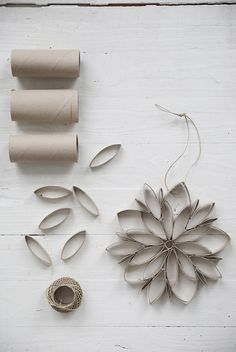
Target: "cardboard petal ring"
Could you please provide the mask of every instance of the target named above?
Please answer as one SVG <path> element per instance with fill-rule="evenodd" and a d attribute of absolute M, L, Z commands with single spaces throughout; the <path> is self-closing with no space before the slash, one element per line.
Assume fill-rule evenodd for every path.
<path fill-rule="evenodd" d="M 107 247 L 107 251 L 112 255 L 117 258 L 119 263 L 125 263 L 124 277 L 126 281 L 132 284 L 140 284 L 143 289 L 147 289 L 149 302 L 154 303 L 166 292 L 169 298 L 173 295 L 185 304 L 189 303 L 196 293 L 200 283 L 206 284 L 208 279 L 216 281 L 222 276 L 216 265 L 219 259 L 216 255 L 229 243 L 230 237 L 223 231 L 211 225 L 216 220 L 212 215 L 214 203 L 199 207 L 199 201 L 191 202 L 188 189 L 182 181 L 163 196 L 162 190 L 156 193 L 149 185 L 144 184 L 144 201 L 138 201 L 142 210 L 125 210 L 118 213 L 118 220 L 123 230 L 123 234 L 118 234 L 119 240 Z"/>
<path fill-rule="evenodd" d="M 13 76 L 22 77 L 35 77 L 74 78 L 79 76 L 80 68 L 80 51 L 75 49 L 73 50 L 37 49 L 17 49 L 12 51 L 11 56 L 11 68 Z"/>
<path fill-rule="evenodd" d="M 10 98 L 10 109 L 12 121 L 38 123 L 48 123 L 71 124 L 77 122 L 79 113 L 78 108 L 78 94 L 77 90 L 65 89 L 52 90 L 21 90 L 11 91 Z"/>
<path fill-rule="evenodd" d="M 54 162 L 78 162 L 78 136 L 74 134 L 46 134 L 39 135 L 23 134 L 20 135 L 10 136 L 9 139 L 9 156 L 11 162 L 24 162 L 22 161 L 41 162 L 47 161 Z"/>

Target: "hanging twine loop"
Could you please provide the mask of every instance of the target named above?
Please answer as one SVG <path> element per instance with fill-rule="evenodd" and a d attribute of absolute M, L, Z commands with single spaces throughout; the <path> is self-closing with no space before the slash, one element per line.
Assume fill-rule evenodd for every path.
<path fill-rule="evenodd" d="M 189 168 L 186 174 L 185 180 L 186 180 L 189 174 L 192 169 L 198 162 L 200 158 L 201 154 L 202 147 L 201 144 L 201 139 L 200 134 L 198 128 L 195 123 L 185 112 L 181 113 L 177 113 L 165 108 L 158 104 L 155 104 L 156 107 L 162 111 L 176 116 L 182 118 L 184 118 L 186 126 L 186 130 L 187 132 L 185 146 L 183 150 L 179 156 L 176 159 L 168 168 L 165 174 L 164 178 L 164 182 L 167 189 L 169 192 L 169 189 L 167 179 L 169 174 L 172 169 L 182 157 L 183 157 L 187 150 L 189 145 L 190 132 L 189 123 L 192 125 L 197 136 L 198 144 L 198 153 L 196 158 L 192 164 Z"/>
<path fill-rule="evenodd" d="M 69 277 L 63 277 L 54 281 L 49 287 L 47 291 L 47 295 L 48 301 L 52 308 L 59 312 L 67 313 L 72 311 L 78 308 L 81 302 L 83 294 L 80 286 L 78 282 L 73 279 Z"/>

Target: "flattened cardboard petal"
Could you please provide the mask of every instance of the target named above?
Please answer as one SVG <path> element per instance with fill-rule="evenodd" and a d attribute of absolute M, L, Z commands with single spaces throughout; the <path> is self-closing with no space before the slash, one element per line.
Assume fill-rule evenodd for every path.
<path fill-rule="evenodd" d="M 145 263 L 144 265 L 134 266 L 128 264 L 125 269 L 124 273 L 124 277 L 125 281 L 131 284 L 135 284 L 134 285 L 143 283 L 144 282 L 143 275 L 145 267 Z"/>
<path fill-rule="evenodd" d="M 26 235 L 25 238 L 26 243 L 29 249 L 35 257 L 41 261 L 44 264 L 48 266 L 50 266 L 52 263 L 51 259 L 49 255 L 43 247 L 37 240 L 30 236 Z"/>
<path fill-rule="evenodd" d="M 147 247 L 142 249 L 135 253 L 135 254 L 131 260 L 130 263 L 130 265 L 141 265 L 149 262 L 160 252 L 161 248 L 158 246 L 150 246 L 152 247 Z"/>
<path fill-rule="evenodd" d="M 120 150 L 121 146 L 121 144 L 112 144 L 114 145 L 110 145 L 104 148 L 95 155 L 95 156 L 90 163 L 90 168 L 96 168 L 104 165 L 110 161 L 117 155 Z"/>
<path fill-rule="evenodd" d="M 117 242 L 110 245 L 105 249 L 112 255 L 115 256 L 125 256 L 130 255 L 135 253 L 139 250 L 143 248 L 144 247 L 140 244 L 132 241 L 120 241 L 122 242 Z"/>
<path fill-rule="evenodd" d="M 181 273 L 181 270 L 179 273 L 179 276 L 176 284 L 173 288 L 172 286 L 172 291 L 176 297 L 177 298 L 182 302 L 185 304 L 188 304 L 192 300 L 196 293 L 198 285 L 197 282 L 197 280 L 190 280 L 188 277 Z"/>
<path fill-rule="evenodd" d="M 84 191 L 82 189 L 75 186 L 73 186 L 74 193 L 76 197 L 82 206 L 90 213 L 95 216 L 97 216 L 99 215 L 99 211 L 95 203 L 89 195 Z"/>
<path fill-rule="evenodd" d="M 211 252 L 206 248 L 196 243 L 192 242 L 187 242 L 179 244 L 178 243 L 177 247 L 186 254 L 188 255 L 195 256 L 203 256 L 211 254 Z"/>
<path fill-rule="evenodd" d="M 206 226 L 196 228 L 188 231 L 184 234 L 182 235 L 178 238 L 178 242 L 194 241 L 208 249 L 212 254 L 215 254 L 219 252 L 225 248 L 228 243 L 229 243 L 230 239 L 229 235 L 227 234 L 223 231 L 222 230 L 215 227 L 206 225 Z"/>
<path fill-rule="evenodd" d="M 143 223 L 147 230 L 163 239 L 165 239 L 167 238 L 164 230 L 162 225 L 160 221 L 155 218 L 152 214 L 143 212 L 142 211 L 141 216 Z"/>
<path fill-rule="evenodd" d="M 197 278 L 196 272 L 192 263 L 192 262 L 188 256 L 183 253 L 179 251 L 177 253 L 179 264 L 179 268 L 182 272 L 184 274 L 190 279 L 192 280 L 196 280 Z"/>
<path fill-rule="evenodd" d="M 35 190 L 34 192 L 38 197 L 49 200 L 60 200 L 72 195 L 72 192 L 69 190 L 63 187 L 57 186 L 45 186 Z"/>
<path fill-rule="evenodd" d="M 168 255 L 166 269 L 166 273 L 169 285 L 172 287 L 175 286 L 176 283 L 178 278 L 178 262 L 175 251 L 173 251 Z"/>
<path fill-rule="evenodd" d="M 170 205 L 175 212 L 177 214 L 183 210 L 185 208 L 191 204 L 189 191 L 188 191 L 187 187 L 184 182 L 180 182 L 182 183 L 179 183 L 175 186 L 165 195 L 164 200 L 166 200 Z"/>
<path fill-rule="evenodd" d="M 135 200 L 140 207 L 142 211 L 147 212 L 149 212 L 149 210 L 147 206 L 141 201 L 140 200 L 135 198 Z"/>
<path fill-rule="evenodd" d="M 212 211 L 214 207 L 215 203 L 210 203 L 196 210 L 193 214 L 189 220 L 188 225 L 187 223 L 187 228 L 190 229 L 194 228 L 200 224 L 205 220 L 206 220 Z"/>
<path fill-rule="evenodd" d="M 212 280 L 217 280 L 222 277 L 221 276 L 220 272 L 219 272 L 215 263 L 208 259 L 200 257 L 193 257 L 192 260 L 193 264 L 195 265 L 197 270 L 203 275 L 208 278 Z"/>
<path fill-rule="evenodd" d="M 166 286 L 166 280 L 162 271 L 159 275 L 153 278 L 149 286 L 148 287 L 148 299 L 150 304 L 152 304 L 156 302 L 163 294 L 165 292 Z"/>
<path fill-rule="evenodd" d="M 54 211 L 48 215 L 43 219 L 39 225 L 39 229 L 44 230 L 46 230 L 54 228 L 58 226 L 64 222 L 68 217 L 71 211 L 71 208 L 61 208 Z"/>
<path fill-rule="evenodd" d="M 166 201 L 163 202 L 162 211 L 162 224 L 166 234 L 166 237 L 170 239 L 172 238 L 174 222 L 172 209 L 168 202 Z"/>
<path fill-rule="evenodd" d="M 123 211 L 122 211 L 117 214 L 119 223 L 121 227 L 124 231 L 125 232 L 130 229 L 134 228 L 134 227 L 144 231 L 147 230 L 144 225 L 141 216 L 141 211 L 137 210 L 132 210 L 128 209 Z"/>
<path fill-rule="evenodd" d="M 127 230 L 127 237 L 132 239 L 143 244 L 147 246 L 152 245 L 159 245 L 163 244 L 163 241 L 158 237 L 146 231 L 144 231 L 137 229 L 129 229 L 131 230 Z"/>
<path fill-rule="evenodd" d="M 67 260 L 71 258 L 79 251 L 83 244 L 85 240 L 86 235 L 86 231 L 81 231 L 77 233 L 69 238 L 64 245 L 61 254 L 61 259 L 63 260 Z"/>
<path fill-rule="evenodd" d="M 144 272 L 144 279 L 147 279 L 152 278 L 159 273 L 162 269 L 167 258 L 167 253 L 165 252 L 159 252 L 157 256 L 150 261 L 147 265 Z"/>
<path fill-rule="evenodd" d="M 156 217 L 158 220 L 161 216 L 161 208 L 159 200 L 157 197 L 156 193 L 154 191 L 149 185 L 145 183 L 143 189 L 144 195 L 144 199 L 147 206 L 155 218 Z"/>
<path fill-rule="evenodd" d="M 190 207 L 187 207 L 183 209 L 176 218 L 174 222 L 173 234 L 173 238 L 174 240 L 178 238 L 181 234 L 186 231 L 186 227 L 189 220 L 190 212 Z"/>

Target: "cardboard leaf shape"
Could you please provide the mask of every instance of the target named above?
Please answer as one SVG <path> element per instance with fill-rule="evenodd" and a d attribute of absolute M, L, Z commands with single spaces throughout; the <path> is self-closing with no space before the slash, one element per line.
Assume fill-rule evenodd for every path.
<path fill-rule="evenodd" d="M 117 155 L 120 150 L 121 146 L 121 144 L 112 144 L 114 145 L 110 145 L 104 148 L 95 155 L 95 156 L 90 163 L 90 168 L 96 168 L 104 165 L 109 162 Z"/>
<path fill-rule="evenodd" d="M 147 207 L 158 220 L 161 216 L 161 206 L 158 198 L 156 194 L 152 188 L 147 184 L 145 182 L 143 189 L 144 195 L 144 199 Z"/>
<path fill-rule="evenodd" d="M 195 270 L 192 262 L 187 255 L 183 255 L 185 254 L 179 251 L 178 252 L 179 269 L 183 272 L 181 273 L 185 274 L 189 279 L 194 280 L 198 279 L 197 278 L 196 272 Z"/>
<path fill-rule="evenodd" d="M 143 280 L 143 275 L 145 267 L 145 263 L 144 265 L 134 266 L 128 264 L 125 269 L 124 273 L 124 277 L 125 281 L 131 284 L 138 284 L 143 283 L 144 279 Z"/>
<path fill-rule="evenodd" d="M 166 200 L 175 211 L 176 214 L 178 214 L 185 208 L 191 204 L 190 197 L 190 195 L 187 187 L 184 182 L 180 182 L 182 183 L 179 183 L 175 186 L 165 195 L 164 200 Z"/>
<path fill-rule="evenodd" d="M 161 222 L 155 218 L 152 214 L 143 212 L 142 211 L 141 216 L 143 223 L 147 230 L 165 240 L 167 238 L 163 227 Z"/>
<path fill-rule="evenodd" d="M 159 275 L 153 278 L 149 286 L 148 287 L 148 299 L 150 304 L 152 304 L 156 302 L 163 294 L 165 292 L 166 286 L 166 282 L 163 271 Z"/>
<path fill-rule="evenodd" d="M 147 206 L 141 201 L 139 199 L 135 198 L 135 200 L 140 207 L 142 211 L 147 212 L 149 212 L 149 210 Z"/>
<path fill-rule="evenodd" d="M 162 224 L 166 234 L 167 238 L 171 239 L 172 237 L 173 232 L 173 228 L 174 222 L 172 209 L 167 201 L 165 201 L 163 202 L 162 213 Z"/>
<path fill-rule="evenodd" d="M 61 254 L 61 259 L 63 260 L 67 260 L 71 258 L 79 251 L 83 244 L 85 240 L 86 235 L 86 231 L 80 231 L 69 238 L 64 245 Z"/>
<path fill-rule="evenodd" d="M 52 263 L 51 259 L 49 255 L 43 247 L 37 240 L 30 236 L 26 235 L 25 238 L 26 243 L 29 249 L 35 257 L 41 261 L 44 264 L 48 266 L 50 266 Z"/>
<path fill-rule="evenodd" d="M 143 223 L 141 215 L 141 211 L 137 210 L 130 210 L 128 209 L 117 213 L 119 223 L 124 232 L 125 232 L 135 227 L 135 228 L 139 228 L 140 230 L 148 232 L 147 231 L 147 230 Z"/>
<path fill-rule="evenodd" d="M 192 260 L 193 264 L 195 265 L 197 270 L 203 275 L 208 278 L 212 280 L 217 280 L 222 277 L 216 266 L 216 264 L 209 260 L 205 258 L 199 257 L 193 257 Z"/>
<path fill-rule="evenodd" d="M 183 273 L 179 272 L 178 280 L 175 286 L 172 287 L 172 291 L 177 298 L 185 304 L 188 304 L 192 300 L 196 293 L 198 284 L 197 280 L 191 280 L 186 276 Z"/>
<path fill-rule="evenodd" d="M 178 244 L 177 247 L 178 248 L 182 251 L 188 255 L 195 256 L 203 256 L 211 254 L 209 250 L 206 248 L 196 243 L 192 242 L 186 242 L 184 243 Z"/>
<path fill-rule="evenodd" d="M 71 208 L 60 208 L 47 215 L 41 222 L 39 225 L 39 229 L 44 230 L 52 229 L 58 226 L 64 222 L 68 217 L 71 211 Z"/>
<path fill-rule="evenodd" d="M 168 282 L 172 288 L 176 284 L 178 277 L 178 262 L 175 251 L 173 251 L 168 255 L 167 262 L 166 271 Z"/>
<path fill-rule="evenodd" d="M 203 223 L 204 219 L 205 221 L 212 211 L 214 207 L 215 203 L 210 203 L 196 210 L 191 217 L 188 222 L 187 227 L 189 229 L 194 228 L 198 225 L 202 223 Z"/>
<path fill-rule="evenodd" d="M 122 242 L 118 242 L 114 243 L 106 248 L 106 249 L 111 255 L 116 256 L 128 256 L 126 255 L 136 254 L 134 253 L 144 247 L 141 244 L 129 241 L 124 241 Z"/>
<path fill-rule="evenodd" d="M 185 208 L 179 213 L 179 214 L 176 218 L 174 222 L 173 235 L 173 239 L 177 239 L 182 233 L 186 231 L 186 227 L 189 220 L 190 212 L 190 208 L 189 206 Z"/>
<path fill-rule="evenodd" d="M 95 216 L 97 216 L 99 215 L 99 211 L 95 203 L 89 195 L 84 191 L 82 189 L 75 186 L 73 186 L 74 193 L 77 199 L 84 208 L 90 213 Z"/>
<path fill-rule="evenodd" d="M 137 229 L 129 229 L 131 230 L 127 230 L 127 237 L 143 244 L 147 246 L 152 245 L 161 245 L 163 242 L 160 238 L 146 231 L 144 231 Z"/>
<path fill-rule="evenodd" d="M 153 246 L 151 247 L 147 247 L 142 249 L 135 253 L 133 257 L 130 261 L 130 265 L 141 265 L 150 262 L 151 259 L 156 256 L 161 249 L 159 246 Z"/>
<path fill-rule="evenodd" d="M 147 279 L 152 278 L 158 274 L 163 267 L 167 257 L 167 253 L 165 252 L 159 252 L 157 256 L 150 261 L 147 265 L 144 272 L 144 279 Z"/>
<path fill-rule="evenodd" d="M 34 193 L 40 198 L 46 199 L 49 200 L 59 200 L 63 199 L 72 195 L 72 191 L 69 190 L 63 187 L 57 186 L 46 186 L 35 190 Z"/>

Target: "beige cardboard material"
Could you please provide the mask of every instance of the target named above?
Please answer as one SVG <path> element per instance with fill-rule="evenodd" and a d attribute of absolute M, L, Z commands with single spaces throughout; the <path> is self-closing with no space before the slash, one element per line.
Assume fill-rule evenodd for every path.
<path fill-rule="evenodd" d="M 35 123 L 61 123 L 68 124 L 78 122 L 78 95 L 77 90 L 61 89 L 55 90 L 27 90 L 11 91 L 10 102 L 11 117 L 13 121 L 23 122 L 25 121 Z"/>
<path fill-rule="evenodd" d="M 12 51 L 11 56 L 11 67 L 13 76 L 24 77 L 53 77 L 57 78 L 71 77 L 71 78 L 79 76 L 80 68 L 80 54 L 79 50 L 41 50 L 35 49 L 27 50 L 18 49 Z"/>
<path fill-rule="evenodd" d="M 9 156 L 11 162 L 32 161 L 37 162 L 41 161 L 62 162 L 78 162 L 78 136 L 74 134 L 65 134 L 45 135 L 47 134 L 37 135 L 23 134 L 21 135 L 15 135 L 9 137 Z"/>
<path fill-rule="evenodd" d="M 210 280 L 216 281 L 222 277 L 216 265 L 220 259 L 217 255 L 230 242 L 230 237 L 222 230 L 211 225 L 216 219 L 212 217 L 212 211 L 215 203 L 210 203 L 204 206 L 199 206 L 199 202 L 192 202 L 186 185 L 181 182 L 164 195 L 162 190 L 156 192 L 146 183 L 143 188 L 144 204 L 141 200 L 141 210 L 125 210 L 118 213 L 118 220 L 123 230 L 122 234 L 118 234 L 119 240 L 107 247 L 107 251 L 125 265 L 124 278 L 128 283 L 136 285 L 140 284 L 143 290 L 147 288 L 149 302 L 154 303 L 166 292 L 169 298 L 173 295 L 184 304 L 188 304 L 194 297 L 201 282 L 205 284 Z M 175 214 L 177 203 L 182 211 Z M 171 204 L 166 201 L 171 199 Z M 144 230 L 141 229 L 144 224 Z"/>

